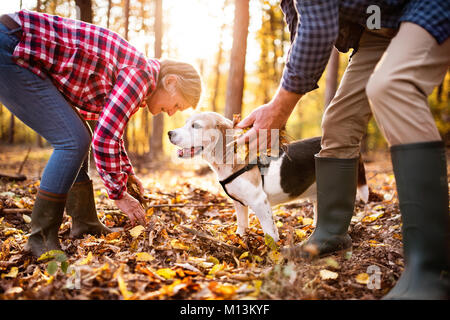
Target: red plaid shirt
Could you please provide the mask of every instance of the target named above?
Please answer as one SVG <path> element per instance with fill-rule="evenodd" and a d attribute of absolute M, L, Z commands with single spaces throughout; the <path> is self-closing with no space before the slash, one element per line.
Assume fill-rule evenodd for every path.
<path fill-rule="evenodd" d="M 52 15 L 23 10 L 18 13 L 22 24 L 23 34 L 20 42 L 14 50 L 13 58 L 17 64 L 27 68 L 42 78 L 49 77 L 70 104 L 78 108 L 85 119 L 93 119 L 98 121 L 93 137 L 92 145 L 97 169 L 107 189 L 110 199 L 120 199 L 126 189 L 126 182 L 129 175 L 134 173 L 123 144 L 122 136 L 128 120 L 139 108 L 144 106 L 144 100 L 156 87 L 160 64 L 156 59 L 148 59 L 135 48 L 117 34 L 105 28 L 75 20 Z"/>

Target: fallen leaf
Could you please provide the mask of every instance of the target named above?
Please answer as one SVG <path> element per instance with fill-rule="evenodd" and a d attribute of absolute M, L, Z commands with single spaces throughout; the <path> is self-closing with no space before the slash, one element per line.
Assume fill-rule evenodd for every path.
<path fill-rule="evenodd" d="M 156 274 L 168 280 L 172 279 L 176 276 L 176 272 L 173 270 L 169 268 L 162 268 L 158 270 L 157 269 Z"/>
<path fill-rule="evenodd" d="M 301 229 L 295 229 L 295 233 L 296 235 L 299 239 L 300 240 L 304 239 L 305 237 L 306 239 L 307 233 L 307 232 Z"/>
<path fill-rule="evenodd" d="M 126 300 L 130 299 L 133 294 L 133 293 L 129 291 L 124 280 L 121 275 L 119 275 L 117 276 L 117 280 L 119 288 L 119 289 L 124 299 Z"/>
<path fill-rule="evenodd" d="M 225 266 L 222 264 L 217 264 L 213 266 L 210 271 L 209 274 L 215 274 L 219 271 L 223 270 Z"/>
<path fill-rule="evenodd" d="M 273 251 L 277 251 L 279 249 L 278 246 L 274 240 L 269 234 L 265 234 L 264 236 L 265 244 Z"/>
<path fill-rule="evenodd" d="M 365 285 L 369 283 L 369 275 L 366 273 L 362 273 L 358 274 L 355 278 L 356 282 L 360 284 L 364 284 Z"/>
<path fill-rule="evenodd" d="M 89 251 L 88 255 L 82 260 L 78 263 L 76 264 L 79 265 L 85 265 L 89 264 L 92 260 L 93 256 L 92 257 L 92 253 L 93 252 Z"/>
<path fill-rule="evenodd" d="M 144 262 L 148 262 L 153 260 L 155 259 L 152 255 L 147 252 L 141 252 L 136 254 L 136 261 Z"/>
<path fill-rule="evenodd" d="M 4 274 L 2 274 L 1 278 L 16 278 L 18 274 L 18 268 L 16 267 L 12 267 L 9 272 L 10 273 Z"/>
<path fill-rule="evenodd" d="M 364 217 L 361 221 L 367 223 L 368 223 L 372 222 L 376 220 L 384 215 L 384 212 L 380 211 L 376 211 L 376 212 Z"/>
<path fill-rule="evenodd" d="M 182 250 L 188 250 L 190 249 L 189 246 L 186 245 L 180 241 L 176 239 L 173 239 L 172 241 L 171 239 L 170 246 L 171 244 L 172 248 Z"/>
<path fill-rule="evenodd" d="M 333 280 L 338 278 L 338 273 L 325 269 L 321 269 L 323 270 L 320 270 L 320 276 L 322 280 Z"/>
<path fill-rule="evenodd" d="M 239 260 L 246 258 L 249 256 L 249 252 L 247 251 L 243 253 L 242 253 L 239 258 Z"/>
<path fill-rule="evenodd" d="M 145 227 L 141 225 L 139 225 L 135 227 L 130 230 L 129 231 L 132 237 L 135 238 L 139 237 L 139 236 L 145 229 Z"/>

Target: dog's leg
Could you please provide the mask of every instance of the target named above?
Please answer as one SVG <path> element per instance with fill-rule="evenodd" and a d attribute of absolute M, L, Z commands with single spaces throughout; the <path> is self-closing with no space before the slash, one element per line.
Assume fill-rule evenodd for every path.
<path fill-rule="evenodd" d="M 242 237 L 245 233 L 246 228 L 248 228 L 248 207 L 244 206 L 240 203 L 236 201 L 234 201 L 233 200 L 237 219 L 237 229 L 236 233 L 240 235 Z"/>
<path fill-rule="evenodd" d="M 270 235 L 276 242 L 279 241 L 279 236 L 278 231 L 273 219 L 272 210 L 269 202 L 265 193 L 261 192 L 261 196 L 260 196 L 253 200 L 249 204 L 250 208 L 254 211 L 258 219 L 265 234 Z"/>

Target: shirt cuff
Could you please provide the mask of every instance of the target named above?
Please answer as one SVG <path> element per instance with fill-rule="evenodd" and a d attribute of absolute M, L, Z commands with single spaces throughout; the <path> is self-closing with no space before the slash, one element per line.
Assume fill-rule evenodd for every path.
<path fill-rule="evenodd" d="M 285 67 L 283 73 L 281 85 L 287 91 L 299 94 L 305 94 L 318 88 L 319 87 L 316 82 L 311 80 L 299 77 L 296 73 L 289 72 L 289 68 Z"/>

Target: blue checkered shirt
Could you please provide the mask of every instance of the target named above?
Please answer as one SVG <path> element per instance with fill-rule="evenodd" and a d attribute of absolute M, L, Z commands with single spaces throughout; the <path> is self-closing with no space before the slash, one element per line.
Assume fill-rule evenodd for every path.
<path fill-rule="evenodd" d="M 369 5 L 376 5 L 380 7 L 381 28 L 398 28 L 401 21 L 408 21 L 419 25 L 428 31 L 436 40 L 440 44 L 448 38 L 450 33 L 450 24 L 449 20 L 450 0 L 325 0 L 281 0 L 281 7 L 291 34 L 291 45 L 281 83 L 283 88 L 291 92 L 303 94 L 318 88 L 317 83 L 327 65 L 333 45 L 340 51 L 345 52 L 352 48 L 356 50 L 358 46 L 360 36 L 364 30 L 368 17 L 373 13 L 365 13 Z"/>

